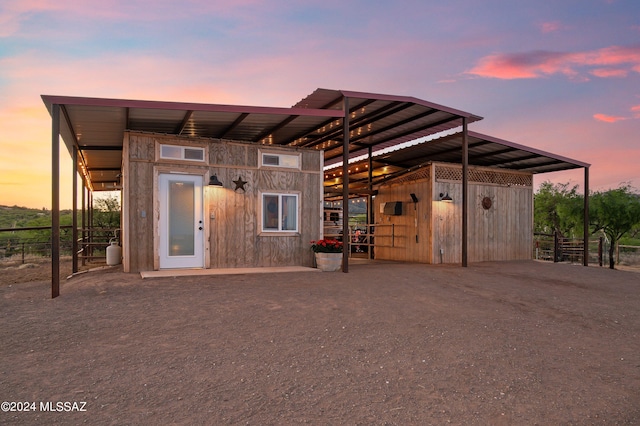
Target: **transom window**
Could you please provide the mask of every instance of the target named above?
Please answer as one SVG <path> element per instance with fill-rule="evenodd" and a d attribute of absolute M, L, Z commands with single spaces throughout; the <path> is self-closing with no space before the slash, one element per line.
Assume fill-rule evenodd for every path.
<path fill-rule="evenodd" d="M 272 167 L 291 168 L 300 169 L 300 154 L 289 154 L 279 153 L 265 152 L 261 152 L 261 166 L 266 167 Z"/>
<path fill-rule="evenodd" d="M 298 194 L 262 193 L 262 232 L 298 232 L 299 227 L 298 210 Z"/>
<path fill-rule="evenodd" d="M 190 161 L 204 161 L 205 149 L 201 147 L 193 147 L 177 145 L 160 144 L 160 158 L 165 159 L 170 159 Z"/>

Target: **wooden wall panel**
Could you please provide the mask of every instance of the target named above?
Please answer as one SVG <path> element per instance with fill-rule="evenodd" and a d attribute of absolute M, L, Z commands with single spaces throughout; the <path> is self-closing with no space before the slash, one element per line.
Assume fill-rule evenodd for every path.
<path fill-rule="evenodd" d="M 210 150 L 211 164 L 214 165 L 239 166 L 247 166 L 247 152 L 250 148 L 248 145 L 222 141 L 218 143 L 210 143 Z"/>
<path fill-rule="evenodd" d="M 462 226 L 461 214 L 462 206 L 462 185 L 458 183 L 440 182 L 435 182 L 432 199 L 433 213 L 433 240 L 432 263 L 456 263 L 461 262 L 461 256 L 462 246 L 461 242 Z M 454 202 L 446 202 L 440 201 L 439 193 L 447 194 L 447 192 Z"/>
<path fill-rule="evenodd" d="M 132 138 L 133 143 L 130 146 L 129 157 L 132 160 L 155 161 L 155 152 L 156 146 L 154 137 L 150 135 L 142 135 L 136 134 L 134 138 Z"/>
<path fill-rule="evenodd" d="M 316 169 L 314 173 L 285 169 L 260 169 L 249 166 L 242 168 L 226 168 L 218 164 L 212 165 L 212 173 L 216 173 L 225 185 L 224 189 L 214 189 L 208 207 L 215 215 L 215 219 L 210 222 L 211 267 L 250 267 L 303 265 L 311 266 L 313 260 L 308 241 L 318 238 L 320 231 L 321 199 L 320 188 L 320 152 L 303 150 L 302 154 L 304 161 L 309 164 L 316 163 Z M 260 232 L 261 222 L 261 195 L 264 191 L 278 193 L 291 192 L 299 194 L 300 233 L 293 235 L 279 235 Z M 258 150 L 265 147 L 253 145 L 245 146 L 247 162 L 251 163 L 258 160 Z M 235 186 L 232 181 L 240 176 L 246 181 L 246 192 L 234 191 Z M 216 150 L 216 158 L 228 158 L 230 154 L 223 151 L 225 146 L 218 146 Z"/>
<path fill-rule="evenodd" d="M 204 217 L 208 220 L 208 262 L 210 268 L 312 265 L 313 256 L 308 242 L 319 237 L 322 209 L 321 178 L 321 151 L 294 149 L 301 153 L 304 170 L 278 169 L 258 169 L 258 150 L 269 150 L 261 145 L 232 141 L 197 139 L 197 145 L 208 144 L 208 161 L 202 164 L 163 160 L 159 163 L 156 159 L 158 143 L 188 144 L 191 139 L 168 136 L 131 133 L 130 156 L 130 214 L 129 225 L 131 229 L 131 271 L 150 270 L 157 266 L 157 255 L 154 240 L 155 235 L 154 218 L 157 224 L 157 184 L 154 180 L 158 173 L 174 170 L 181 173 L 216 175 L 223 184 L 223 188 L 204 186 Z M 261 205 L 260 192 L 274 192 L 279 193 L 294 192 L 299 194 L 300 233 L 291 235 L 275 235 L 260 232 Z M 235 189 L 234 181 L 240 177 L 246 182 L 244 191 Z M 143 219 L 139 213 L 146 210 L 147 217 Z M 278 147 L 277 151 L 282 152 L 287 148 Z"/>
<path fill-rule="evenodd" d="M 435 177 L 439 174 L 432 170 L 428 179 L 420 179 L 426 174 L 422 170 L 415 181 L 405 175 L 400 183 L 391 183 L 380 187 L 374 205 L 377 224 L 395 224 L 396 237 L 394 241 L 395 247 L 377 247 L 391 244 L 391 237 L 382 237 L 391 228 L 381 227 L 376 232 L 376 259 L 437 263 L 460 263 L 462 258 L 462 184 L 455 176 L 460 174 L 458 165 L 444 165 L 448 170 L 442 175 L 455 177 L 450 180 Z M 469 262 L 526 259 L 531 258 L 533 211 L 532 186 L 469 182 L 469 213 L 468 258 Z M 408 201 L 412 192 L 418 194 L 419 241 L 426 241 L 424 245 L 415 243 L 414 225 L 412 214 L 413 203 L 403 203 L 403 216 L 381 215 L 379 210 L 382 203 L 394 201 Z M 489 170 L 476 167 L 474 176 L 487 176 L 492 179 L 510 179 L 511 171 Z M 531 176 L 520 172 L 512 172 L 516 179 L 527 181 Z M 447 194 L 454 200 L 450 203 L 440 201 L 440 193 Z M 485 197 L 491 200 L 491 207 L 486 210 L 481 203 Z M 433 169 L 438 163 L 427 166 Z"/>
<path fill-rule="evenodd" d="M 127 174 L 128 199 L 126 203 L 128 207 L 128 223 L 126 227 L 129 233 L 128 241 L 130 245 L 128 252 L 129 258 L 129 268 L 131 272 L 136 272 L 153 269 L 154 265 L 154 231 L 153 227 L 154 207 L 154 183 L 153 164 L 150 160 L 154 156 L 153 141 L 150 137 L 140 137 L 130 136 L 129 141 L 129 162 Z"/>
<path fill-rule="evenodd" d="M 532 230 L 532 187 L 511 187 L 492 185 L 472 184 L 468 187 L 469 195 L 468 261 L 472 262 L 526 259 L 531 258 Z M 460 183 L 437 182 L 435 194 L 448 192 L 454 203 L 434 202 L 434 263 L 461 263 L 462 246 L 461 242 L 462 228 L 462 187 Z M 482 200 L 486 197 L 491 200 L 491 208 L 483 209 Z"/>
<path fill-rule="evenodd" d="M 431 200 L 430 181 L 425 179 L 417 181 L 381 187 L 374 201 L 375 229 L 375 258 L 379 259 L 418 262 L 429 262 L 431 250 L 430 240 L 431 228 Z M 388 215 L 381 212 L 381 206 L 386 203 L 402 201 L 402 215 Z M 418 203 L 413 203 L 410 193 L 417 195 Z"/>

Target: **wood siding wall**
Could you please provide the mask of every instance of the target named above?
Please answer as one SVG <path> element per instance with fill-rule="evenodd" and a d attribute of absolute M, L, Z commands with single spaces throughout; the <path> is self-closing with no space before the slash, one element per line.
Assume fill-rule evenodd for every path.
<path fill-rule="evenodd" d="M 379 259 L 416 262 L 425 262 L 431 258 L 432 242 L 431 221 L 432 209 L 431 182 L 427 177 L 423 179 L 406 183 L 398 183 L 380 187 L 374 203 L 375 231 L 375 258 Z M 402 215 L 391 215 L 385 214 L 380 210 L 385 203 L 402 202 Z M 411 193 L 415 194 L 418 200 L 417 204 L 412 201 Z"/>
<path fill-rule="evenodd" d="M 157 177 L 159 173 L 171 171 L 188 174 L 202 175 L 204 183 L 204 213 L 207 242 L 205 249 L 206 266 L 213 268 L 312 265 L 313 259 L 308 241 L 320 238 L 322 214 L 321 180 L 322 176 L 322 155 L 321 151 L 266 146 L 242 142 L 213 139 L 193 139 L 151 134 L 131 133 L 125 136 L 125 150 L 123 185 L 123 231 L 125 270 L 134 272 L 158 269 L 158 208 Z M 294 193 L 299 195 L 299 232 L 284 234 L 261 233 L 261 192 Z M 205 163 L 158 160 L 158 145 L 162 144 L 202 146 L 208 154 Z M 301 169 L 259 168 L 259 150 L 274 152 L 301 153 Z M 215 174 L 225 187 L 211 187 L 207 185 L 209 176 Z M 240 177 L 246 182 L 244 191 L 235 189 L 234 181 Z"/>
<path fill-rule="evenodd" d="M 395 247 L 376 247 L 376 259 L 436 263 L 460 263 L 462 250 L 462 183 L 455 178 L 461 175 L 461 166 L 448 164 L 435 163 L 418 172 L 416 180 L 409 176 L 379 188 L 374 207 L 377 215 L 376 223 L 395 223 Z M 533 190 L 531 184 L 531 174 L 513 171 L 482 168 L 472 168 L 472 175 L 492 182 L 469 181 L 469 210 L 468 258 L 469 262 L 527 259 L 531 258 L 533 231 Z M 380 204 L 392 201 L 408 201 L 403 206 L 403 216 L 392 216 L 380 215 Z M 413 191 L 420 201 L 416 204 L 419 213 L 418 232 L 419 239 L 416 245 L 414 236 L 413 207 L 410 196 Z M 440 201 L 440 193 L 449 194 L 454 201 L 450 203 Z M 482 206 L 485 198 L 491 200 L 491 205 L 487 210 Z M 379 241 L 388 246 L 389 236 Z M 512 181 L 516 184 L 503 183 Z"/>

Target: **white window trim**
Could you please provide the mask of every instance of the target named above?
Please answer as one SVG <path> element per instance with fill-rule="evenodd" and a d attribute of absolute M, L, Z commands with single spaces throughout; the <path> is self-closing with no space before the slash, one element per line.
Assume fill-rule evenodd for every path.
<path fill-rule="evenodd" d="M 185 161 L 189 161 L 202 163 L 206 162 L 206 148 L 199 146 L 178 145 L 159 143 L 159 158 L 163 160 Z M 180 158 L 167 156 L 163 156 L 162 151 L 162 147 L 168 147 L 180 149 Z M 185 158 L 185 149 L 197 150 L 202 152 L 202 159 Z"/>
<path fill-rule="evenodd" d="M 300 153 L 294 153 L 277 151 L 263 150 L 259 150 L 260 168 L 279 168 L 300 170 L 302 158 Z M 294 166 L 285 165 L 281 164 L 277 165 L 264 164 L 264 155 L 283 157 L 292 157 L 296 158 L 296 165 Z"/>
<path fill-rule="evenodd" d="M 268 192 L 259 192 L 259 210 L 260 232 L 261 234 L 276 235 L 299 235 L 300 231 L 301 212 L 300 199 L 300 192 L 286 192 L 270 191 Z M 282 206 L 282 196 L 294 196 L 296 200 L 296 225 L 295 230 L 282 230 L 282 216 L 281 212 Z M 265 229 L 264 218 L 264 196 L 278 196 L 278 229 Z"/>

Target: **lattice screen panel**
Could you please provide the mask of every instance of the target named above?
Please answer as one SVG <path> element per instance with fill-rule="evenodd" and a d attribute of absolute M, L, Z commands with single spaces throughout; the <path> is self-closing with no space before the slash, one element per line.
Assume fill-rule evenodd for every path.
<path fill-rule="evenodd" d="M 533 186 L 533 178 L 531 174 L 516 173 L 505 170 L 469 167 L 469 182 L 488 183 L 509 186 Z M 436 180 L 458 181 L 462 181 L 462 168 L 437 164 L 435 167 L 435 176 Z"/>
<path fill-rule="evenodd" d="M 393 180 L 394 183 L 401 183 L 415 181 L 425 179 L 429 179 L 431 174 L 431 167 L 423 167 L 418 170 L 414 172 L 404 176 L 398 178 Z"/>

